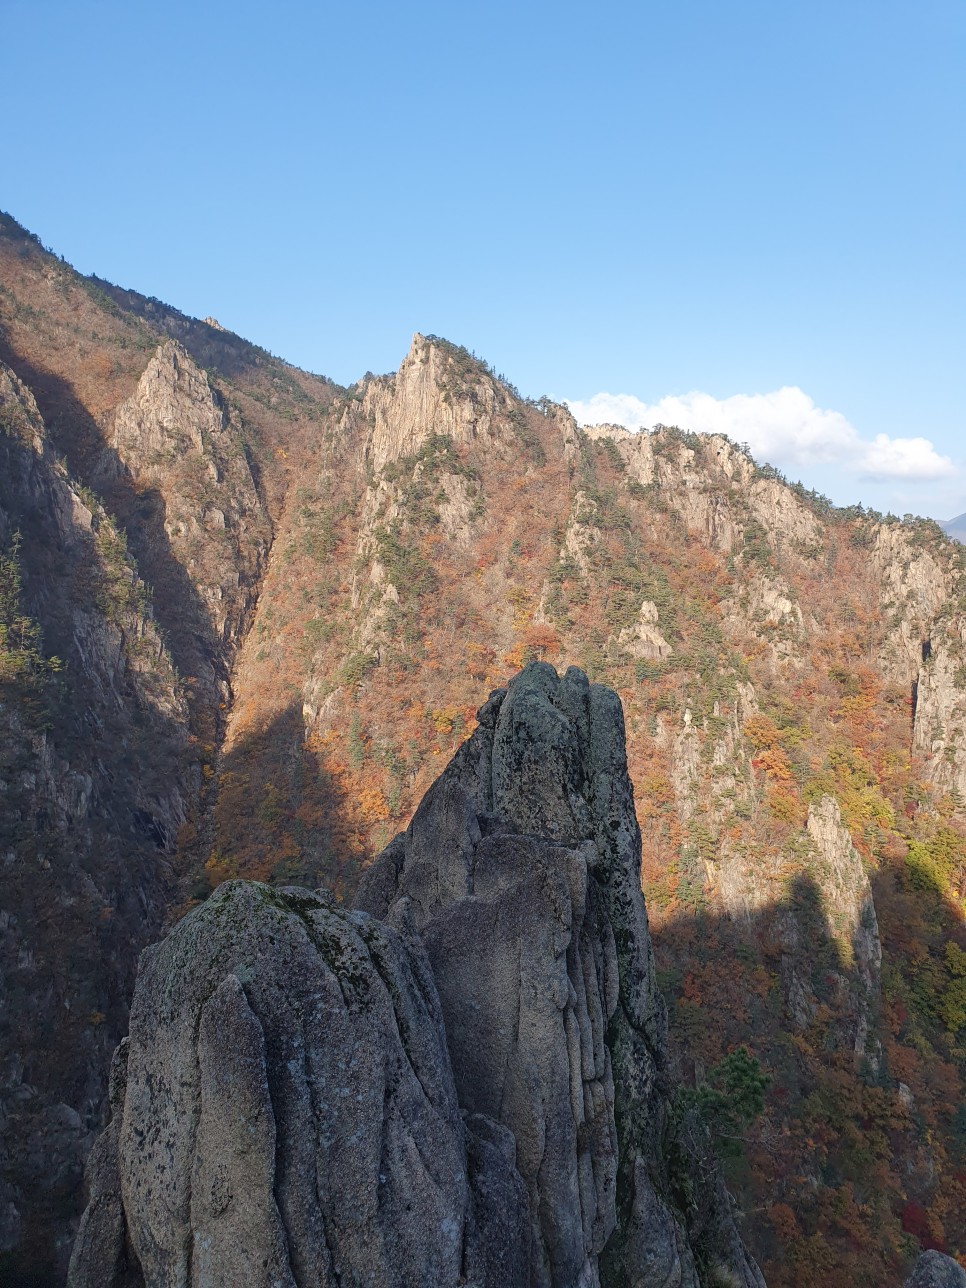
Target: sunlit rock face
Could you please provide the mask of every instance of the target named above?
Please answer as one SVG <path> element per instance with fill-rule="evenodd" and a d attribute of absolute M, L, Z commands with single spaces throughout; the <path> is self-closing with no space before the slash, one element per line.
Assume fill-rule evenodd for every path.
<path fill-rule="evenodd" d="M 126 481 L 136 493 L 139 519 L 146 529 L 138 553 L 154 584 L 181 601 L 181 619 L 171 626 L 181 665 L 209 687 L 224 681 L 255 600 L 272 532 L 252 475 L 241 425 L 214 390 L 205 374 L 178 341 L 166 340 L 152 357 L 132 394 L 114 412 L 109 446 L 100 463 L 104 489 L 110 492 Z"/>
<path fill-rule="evenodd" d="M 372 380 L 366 387 L 362 408 L 369 430 L 366 452 L 367 462 L 376 473 L 399 458 L 415 455 L 433 435 L 445 435 L 462 444 L 478 443 L 499 453 L 501 441 L 508 437 L 501 421 L 512 409 L 513 399 L 504 386 L 488 374 L 477 361 L 464 361 L 465 354 L 449 343 L 415 334 L 410 350 L 396 374 Z"/>

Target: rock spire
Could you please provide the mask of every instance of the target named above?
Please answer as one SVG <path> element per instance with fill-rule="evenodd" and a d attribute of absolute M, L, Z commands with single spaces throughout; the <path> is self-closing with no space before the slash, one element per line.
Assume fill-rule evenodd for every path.
<path fill-rule="evenodd" d="M 640 839 L 625 761 L 623 717 L 617 696 L 572 667 L 562 678 L 547 664 L 533 663 L 481 708 L 478 727 L 425 797 L 409 828 L 373 864 L 350 912 L 322 893 L 230 881 L 142 957 L 128 1038 L 116 1058 L 112 1121 L 92 1157 L 89 1204 L 76 1244 L 69 1283 L 75 1288 L 169 1285 L 424 1285 L 523 1288 L 696 1288 L 716 1274 L 747 1288 L 763 1288 L 763 1279 L 740 1242 L 721 1180 L 707 1172 L 690 1176 L 691 1210 L 682 1210 L 673 1173 L 689 1167 L 666 1071 L 664 1008 L 657 989 L 639 877 Z"/>

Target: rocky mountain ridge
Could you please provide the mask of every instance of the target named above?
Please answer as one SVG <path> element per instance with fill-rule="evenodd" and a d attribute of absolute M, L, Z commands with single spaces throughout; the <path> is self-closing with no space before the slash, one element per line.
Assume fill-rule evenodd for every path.
<path fill-rule="evenodd" d="M 33 1046 L 26 980 L 53 980 L 47 1051 L 68 1046 L 54 1019 L 66 993 L 81 1025 L 69 1048 L 85 1052 L 75 1070 L 51 1062 L 48 1087 L 24 1080 L 44 1128 L 3 1162 L 3 1251 L 26 1283 L 38 1256 L 63 1269 L 77 1209 L 78 1166 L 104 1111 L 108 1052 L 125 1031 L 134 956 L 173 917 L 231 878 L 326 886 L 350 900 L 373 856 L 407 823 L 438 771 L 471 729 L 478 695 L 533 658 L 578 665 L 622 695 L 643 850 L 643 883 L 670 1021 L 670 1064 L 698 1089 L 736 1046 L 749 1045 L 772 1078 L 764 1115 L 728 1175 L 750 1219 L 745 1234 L 773 1286 L 809 1284 L 807 1265 L 820 1266 L 823 1288 L 861 1276 L 897 1285 L 913 1245 L 964 1249 L 961 1143 L 964 847 L 966 624 L 962 551 L 931 525 L 836 509 L 755 463 L 731 442 L 668 429 L 636 435 L 608 425 L 582 431 L 561 405 L 524 399 L 468 352 L 435 337 L 416 336 L 399 372 L 338 391 L 214 326 L 69 270 L 9 220 L 0 227 L 0 355 L 48 448 L 42 486 L 19 464 L 0 478 L 9 585 L 2 712 L 14 749 L 27 707 L 53 703 L 39 748 L 73 740 L 52 762 L 93 783 L 79 822 L 43 832 L 43 857 L 58 882 L 79 856 L 99 895 L 41 940 L 11 941 L 3 970 L 17 1000 L 10 1049 L 22 1064 Z M 68 790 L 10 754 L 4 780 L 16 783 L 12 852 L 28 855 L 37 821 L 56 817 Z M 24 680 L 26 649 L 12 646 L 8 617 L 42 630 L 37 666 L 56 653 L 67 669 Z M 80 1143 L 52 1197 L 33 1181 L 56 1151 L 58 1113 Z M 58 553 L 67 496 L 92 518 L 72 564 Z M 14 1078 L 6 1136 L 29 1130 Z M 14 885 L 3 914 L 22 927 L 27 896 Z M 70 945 L 96 937 L 99 961 L 75 965 Z M 72 566 L 100 591 L 54 590 Z M 4 425 L 3 450 L 29 462 L 22 440 Z M 143 855 L 152 861 L 151 894 L 139 874 Z"/>
<path fill-rule="evenodd" d="M 166 341 L 151 359 L 134 392 L 114 413 L 108 457 L 95 476 L 102 494 L 111 495 L 122 477 L 137 497 L 139 534 L 138 563 L 157 590 L 170 575 L 179 576 L 182 584 L 167 591 L 182 604 L 193 595 L 197 600 L 197 620 L 172 622 L 168 630 L 180 671 L 199 678 L 219 701 L 229 697 L 228 683 L 235 650 L 247 627 L 272 535 L 271 523 L 256 488 L 236 414 L 227 410 L 206 376 L 177 341 Z M 159 552 L 174 568 L 164 567 Z"/>

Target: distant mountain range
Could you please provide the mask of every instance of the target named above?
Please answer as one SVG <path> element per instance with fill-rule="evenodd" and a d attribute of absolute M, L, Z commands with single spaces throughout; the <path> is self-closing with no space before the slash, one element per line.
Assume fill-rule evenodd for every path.
<path fill-rule="evenodd" d="M 966 543 L 966 512 L 948 521 L 941 522 L 940 526 L 949 536 L 958 541 Z"/>

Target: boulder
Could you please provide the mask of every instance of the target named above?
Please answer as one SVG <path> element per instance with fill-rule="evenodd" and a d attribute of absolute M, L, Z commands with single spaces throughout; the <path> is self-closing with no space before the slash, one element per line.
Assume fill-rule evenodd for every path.
<path fill-rule="evenodd" d="M 341 911 L 324 894 L 231 881 L 182 921 L 163 943 L 142 956 L 124 1056 L 125 1075 L 115 1077 L 114 1118 L 92 1155 L 89 1204 L 76 1241 L 68 1283 L 75 1288 L 118 1288 L 133 1282 L 156 1288 L 172 1285 L 293 1288 L 296 1284 L 402 1286 L 463 1284 L 502 1282 L 493 1267 L 525 1266 L 528 1257 L 525 1195 L 507 1131 L 479 1115 L 464 1123 L 455 1093 L 435 986 L 420 945 L 364 914 Z"/>
<path fill-rule="evenodd" d="M 923 1252 L 916 1262 L 911 1276 L 906 1282 L 906 1288 L 966 1288 L 966 1272 L 958 1263 L 948 1256 L 935 1250 Z"/>

